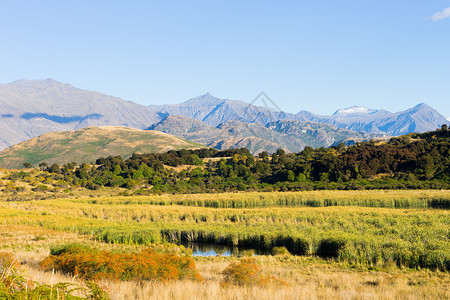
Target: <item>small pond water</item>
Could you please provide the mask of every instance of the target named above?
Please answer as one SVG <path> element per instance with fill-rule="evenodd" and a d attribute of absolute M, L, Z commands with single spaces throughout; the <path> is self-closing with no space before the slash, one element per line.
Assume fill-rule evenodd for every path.
<path fill-rule="evenodd" d="M 210 256 L 242 256 L 263 255 L 268 255 L 270 252 L 253 249 L 244 249 L 237 247 L 230 246 L 224 245 L 211 244 L 197 243 L 177 243 L 183 246 L 188 249 L 192 249 L 193 256 L 203 256 L 205 257 Z"/>

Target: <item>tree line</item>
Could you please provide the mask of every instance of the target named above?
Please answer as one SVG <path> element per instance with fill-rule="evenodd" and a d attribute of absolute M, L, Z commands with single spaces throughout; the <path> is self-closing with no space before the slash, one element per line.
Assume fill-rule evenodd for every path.
<path fill-rule="evenodd" d="M 70 163 L 60 166 L 56 164 L 49 166 L 42 162 L 41 169 L 53 173 L 61 174 L 65 181 L 73 185 L 96 189 L 103 187 L 122 187 L 135 190 L 136 194 L 155 193 L 185 193 L 247 191 L 287 191 L 325 189 L 433 189 L 450 188 L 450 132 L 445 125 L 433 132 L 411 134 L 392 138 L 387 141 L 377 141 L 361 142 L 351 146 L 340 145 L 327 148 L 322 147 L 315 149 L 308 147 L 298 153 L 287 153 L 281 149 L 272 154 L 263 152 L 254 157 L 246 148 L 220 151 L 212 148 L 207 149 L 170 151 L 157 154 L 134 154 L 125 160 L 118 156 L 103 157 L 96 160 L 94 165 Z"/>

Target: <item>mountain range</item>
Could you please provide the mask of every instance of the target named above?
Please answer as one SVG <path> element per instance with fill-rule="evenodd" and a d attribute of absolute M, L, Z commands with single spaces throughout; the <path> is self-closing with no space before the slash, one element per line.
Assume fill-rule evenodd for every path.
<path fill-rule="evenodd" d="M 305 111 L 293 114 L 235 100 L 220 99 L 208 93 L 174 105 L 154 105 L 146 106 L 96 92 L 83 90 L 51 79 L 45 80 L 21 80 L 8 84 L 0 84 L 0 150 L 48 132 L 74 130 L 95 126 L 121 126 L 139 129 L 157 130 L 220 149 L 243 147 L 248 147 L 254 153 L 265 151 L 272 152 L 279 147 L 292 152 L 300 151 L 306 146 L 316 147 L 333 145 L 341 142 L 350 143 L 375 137 L 396 135 L 433 130 L 448 121 L 434 109 L 423 103 L 404 111 L 395 113 L 356 106 L 339 110 L 330 116 L 321 116 Z"/>
<path fill-rule="evenodd" d="M 354 131 L 393 136 L 407 134 L 411 132 L 423 132 L 433 130 L 448 121 L 445 117 L 425 103 L 421 103 L 412 108 L 400 112 L 392 113 L 382 109 L 378 110 L 355 106 L 344 109 L 340 109 L 330 116 L 320 116 L 307 111 L 301 111 L 295 114 L 272 110 L 264 107 L 260 107 L 240 101 L 221 99 L 215 97 L 208 93 L 194 98 L 182 103 L 173 105 L 150 105 L 149 108 L 162 116 L 175 115 L 183 115 L 195 119 L 200 120 L 210 125 L 216 126 L 227 121 L 236 121 L 256 123 L 264 125 L 270 122 L 285 120 L 303 121 L 330 124 L 340 128 L 348 129 Z"/>
<path fill-rule="evenodd" d="M 337 128 L 332 125 L 320 123 L 292 121 L 284 120 L 269 122 L 264 126 L 257 123 L 249 123 L 238 121 L 227 121 L 216 126 L 210 125 L 205 122 L 180 115 L 169 115 L 164 119 L 148 128 L 150 130 L 156 130 L 171 134 L 189 140 L 222 150 L 232 148 L 237 148 L 244 147 L 248 149 L 253 153 L 257 153 L 264 150 L 270 153 L 275 152 L 279 147 L 289 152 L 300 152 L 305 146 L 318 147 L 326 147 L 341 143 L 349 144 L 359 141 L 370 139 L 373 135 Z"/>
<path fill-rule="evenodd" d="M 122 126 L 141 129 L 147 127 L 151 124 L 160 120 L 159 116 L 154 112 L 141 105 L 115 97 L 109 96 L 96 92 L 79 89 L 68 84 L 64 84 L 51 79 L 46 80 L 21 80 L 8 84 L 0 85 L 0 150 L 48 132 L 58 131 L 75 130 L 91 126 Z"/>

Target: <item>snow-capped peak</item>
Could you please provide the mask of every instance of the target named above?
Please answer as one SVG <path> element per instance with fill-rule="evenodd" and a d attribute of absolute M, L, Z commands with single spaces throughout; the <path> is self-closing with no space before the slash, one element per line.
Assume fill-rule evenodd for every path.
<path fill-rule="evenodd" d="M 368 114 L 374 111 L 365 107 L 353 106 L 350 107 L 345 109 L 340 109 L 335 112 L 335 116 L 337 114 L 346 114 L 344 115 L 353 114 Z"/>

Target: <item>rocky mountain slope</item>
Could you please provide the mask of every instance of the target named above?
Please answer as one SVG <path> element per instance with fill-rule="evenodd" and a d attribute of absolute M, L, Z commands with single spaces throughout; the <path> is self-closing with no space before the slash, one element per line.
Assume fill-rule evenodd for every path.
<path fill-rule="evenodd" d="M 47 80 L 22 80 L 7 84 L 0 84 L 0 150 L 48 132 L 75 130 L 91 126 L 122 126 L 140 129 L 145 129 L 150 127 L 188 139 L 222 149 L 229 147 L 249 147 L 253 153 L 264 150 L 270 152 L 280 147 L 290 151 L 298 151 L 307 145 L 315 147 L 332 145 L 341 141 L 367 139 L 375 135 L 396 135 L 433 130 L 448 122 L 445 118 L 432 108 L 423 103 L 404 111 L 395 113 L 356 106 L 339 110 L 331 116 L 322 116 L 303 111 L 296 114 L 288 113 L 264 107 L 264 102 L 259 102 L 259 106 L 235 100 L 220 99 L 209 94 L 196 97 L 182 103 L 173 105 L 152 105 L 148 107 L 96 92 L 81 89 L 49 79 Z M 164 118 L 169 116 L 184 116 L 191 119 Z"/>
<path fill-rule="evenodd" d="M 448 122 L 445 117 L 438 113 L 436 110 L 424 103 L 421 103 L 414 107 L 400 112 L 393 113 L 383 110 L 377 110 L 354 106 L 349 108 L 336 111 L 332 116 L 323 116 L 315 115 L 305 111 L 302 111 L 296 114 L 297 119 L 309 120 L 310 121 L 331 124 L 340 128 L 344 128 L 355 131 L 363 131 L 371 133 L 385 134 L 393 136 L 407 134 L 411 132 L 424 132 L 434 130 L 443 124 Z"/>
<path fill-rule="evenodd" d="M 13 146 L 1 152 L 0 153 L 0 167 L 7 168 L 21 168 L 26 161 L 35 166 L 42 162 L 62 164 L 72 162 L 94 162 L 98 157 L 116 156 L 118 155 L 124 158 L 130 157 L 132 153 L 146 153 L 165 152 L 170 150 L 189 149 L 197 149 L 205 146 L 196 143 L 187 141 L 168 134 L 156 131 L 150 131 L 121 127 L 104 126 L 106 127 L 90 127 L 74 131 L 53 132 L 42 135 Z"/>
<path fill-rule="evenodd" d="M 10 146 L 48 132 L 70 130 L 75 130 L 90 126 L 121 126 L 144 129 L 153 123 L 159 121 L 160 117 L 154 112 L 141 105 L 114 97 L 91 91 L 81 90 L 70 85 L 61 83 L 54 80 L 21 80 L 8 84 L 0 85 L 0 150 Z"/>
<path fill-rule="evenodd" d="M 148 108 L 161 115 L 181 115 L 202 121 L 210 125 L 217 126 L 220 124 L 230 121 L 250 122 L 265 125 L 271 122 L 286 120 L 306 122 L 305 121 L 330 124 L 337 127 L 354 131 L 385 135 L 400 135 L 412 132 L 423 132 L 433 130 L 448 122 L 448 120 L 431 107 L 423 103 L 404 111 L 393 113 L 383 110 L 378 110 L 355 106 L 345 109 L 340 109 L 330 116 L 322 116 L 313 114 L 307 111 L 302 111 L 296 114 L 287 113 L 280 111 L 274 111 L 264 107 L 260 107 L 240 101 L 232 100 L 220 99 L 208 94 L 193 98 L 180 104 L 170 105 L 152 105 Z"/>
<path fill-rule="evenodd" d="M 285 119 L 292 120 L 296 118 L 294 114 L 287 113 L 280 111 L 275 111 L 262 107 L 252 105 L 242 101 L 222 99 L 217 98 L 208 93 L 207 94 L 196 97 L 180 104 L 168 105 L 150 105 L 149 108 L 153 111 L 165 116 L 172 115 L 182 115 L 194 119 L 202 121 L 210 125 L 216 126 L 229 121 L 236 121 L 248 123 L 257 123 L 263 125 L 267 124 L 268 122 Z"/>
<path fill-rule="evenodd" d="M 370 139 L 372 135 L 365 133 L 359 133 L 344 129 L 339 129 L 331 125 L 308 122 L 290 121 L 281 121 L 271 122 L 264 126 L 254 123 L 247 123 L 236 121 L 229 121 L 215 126 L 209 125 L 204 122 L 184 116 L 169 115 L 161 121 L 149 127 L 149 130 L 156 130 L 164 132 L 219 149 L 224 149 L 245 147 L 255 154 L 264 151 L 275 152 L 279 147 L 289 152 L 300 152 L 305 146 L 320 147 L 326 147 L 343 142 L 345 143 Z"/>

